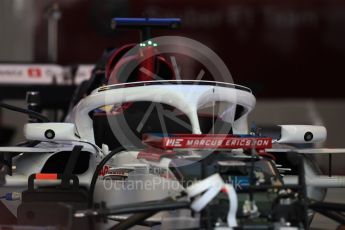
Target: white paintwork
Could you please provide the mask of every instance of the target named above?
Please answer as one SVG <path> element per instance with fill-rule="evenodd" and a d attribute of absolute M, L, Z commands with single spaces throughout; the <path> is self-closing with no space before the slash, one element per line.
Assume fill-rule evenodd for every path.
<path fill-rule="evenodd" d="M 79 142 L 74 141 L 69 143 L 65 142 L 61 143 L 41 143 L 34 147 L 3 147 L 3 150 L 12 150 L 12 152 L 19 152 L 24 153 L 17 156 L 13 158 L 13 163 L 16 167 L 14 171 L 14 176 L 6 176 L 6 182 L 4 186 L 18 187 L 22 187 L 24 189 L 27 185 L 27 177 L 34 173 L 39 173 L 48 159 L 55 154 L 59 152 L 66 151 L 72 151 L 75 145 L 83 145 L 83 151 L 91 152 L 91 157 L 90 161 L 89 170 L 85 174 L 79 176 L 80 182 L 82 184 L 88 185 L 91 179 L 91 175 L 96 165 L 101 159 L 99 150 L 89 143 Z M 24 151 L 18 151 L 20 150 L 26 150 Z"/>
<path fill-rule="evenodd" d="M 88 171 L 87 170 L 84 174 L 78 175 L 80 185 L 87 187 L 89 186 L 94 171 L 101 158 L 102 155 L 99 149 L 93 145 L 89 143 L 78 141 L 63 141 L 61 142 L 42 142 L 34 147 L 1 147 L 0 151 L 20 152 L 23 153 L 13 158 L 13 164 L 15 168 L 12 176 L 6 175 L 4 184 L 0 188 L 1 195 L 10 192 L 21 192 L 27 188 L 28 178 L 32 173 L 40 173 L 47 160 L 55 154 L 62 151 L 71 151 L 77 145 L 83 145 L 83 150 L 91 153 Z M 21 203 L 17 201 L 10 201 L 2 200 L 3 203 L 15 216 L 17 212 L 17 206 Z M 60 181 L 53 182 L 48 180 L 45 180 L 34 183 L 43 186 L 56 184 Z"/>
<path fill-rule="evenodd" d="M 328 148 L 305 148 L 301 149 L 291 148 L 274 148 L 270 149 L 266 149 L 266 153 L 267 152 L 275 153 L 273 152 L 282 153 L 294 152 L 304 154 L 345 154 L 345 148 L 334 148 L 336 149 Z"/>
<path fill-rule="evenodd" d="M 190 83 L 195 86 L 199 85 L 199 83 L 209 84 L 211 87 L 211 85 L 220 84 L 235 88 L 237 86 L 244 89 L 249 92 L 252 93 L 251 89 L 247 87 L 240 85 L 239 85 L 232 83 L 216 81 L 200 80 L 187 80 L 180 79 L 176 80 L 152 80 L 148 81 L 132 82 L 119 83 L 107 86 L 97 88 L 95 91 L 103 91 L 100 89 L 106 88 L 110 88 L 113 86 L 127 86 L 140 85 L 160 82 L 166 85 L 172 85 L 171 83 L 173 82 L 183 84 Z"/>
<path fill-rule="evenodd" d="M 0 84 L 26 85 L 30 85 L 34 84 L 41 85 L 50 85 L 54 84 L 63 85 L 71 85 L 71 78 L 67 79 L 65 78 L 67 70 L 61 66 L 52 64 L 0 64 Z"/>
<path fill-rule="evenodd" d="M 69 121 L 75 123 L 78 135 L 84 140 L 95 143 L 92 120 L 89 116 L 89 112 L 105 105 L 119 104 L 127 102 L 148 101 L 167 104 L 172 106 L 182 111 L 189 119 L 192 126 L 193 133 L 197 134 L 201 133 L 199 124 L 197 111 L 205 104 L 218 101 L 227 102 L 231 105 L 236 104 L 243 106 L 246 110 L 238 122 L 234 121 L 234 133 L 247 133 L 247 115 L 255 106 L 256 100 L 252 93 L 238 89 L 211 85 L 197 85 L 189 84 L 181 85 L 165 84 L 163 85 L 151 85 L 112 89 L 101 91 L 94 91 L 91 95 L 80 101 L 74 109 Z"/>
<path fill-rule="evenodd" d="M 92 71 L 96 65 L 90 64 L 80 64 L 74 76 L 72 76 L 71 68 L 53 64 L 0 64 L 0 83 L 4 84 L 19 85 L 29 85 L 33 84 L 38 85 L 50 85 L 54 84 L 61 85 L 71 85 L 75 84 L 78 85 L 82 82 L 91 78 Z"/>
<path fill-rule="evenodd" d="M 166 178 L 162 177 L 157 174 L 150 172 L 150 167 L 152 167 L 163 169 L 167 169 L 171 159 L 167 158 L 162 158 L 160 162 L 152 162 L 141 159 L 137 159 L 138 151 L 122 151 L 115 155 L 108 163 L 111 167 L 121 167 L 135 169 L 134 171 L 129 172 L 127 180 L 122 181 L 106 179 L 104 180 L 98 180 L 95 192 L 95 202 L 106 201 L 108 206 L 127 204 L 152 200 L 162 199 L 168 196 L 174 196 L 184 189 L 179 183 L 171 178 Z M 136 185 L 135 189 L 130 189 L 130 185 Z"/>
<path fill-rule="evenodd" d="M 54 143 L 44 142 L 32 148 L 16 147 L 8 147 L 0 148 L 0 152 L 19 152 L 26 153 L 14 158 L 15 171 L 14 176 L 6 176 L 6 183 L 3 189 L 12 191 L 16 189 L 20 191 L 26 189 L 28 175 L 39 172 L 49 158 L 59 151 L 71 151 L 75 145 L 83 145 L 86 151 L 92 152 L 89 168 L 83 175 L 78 175 L 81 185 L 88 186 L 95 168 L 100 160 L 100 156 L 108 154 L 108 147 L 103 147 L 104 152 L 94 145 L 93 123 L 89 116 L 89 112 L 104 105 L 119 104 L 138 101 L 150 101 L 168 104 L 177 108 L 187 115 L 193 127 L 193 133 L 200 133 L 197 111 L 206 104 L 219 101 L 229 103 L 229 108 L 220 117 L 225 121 L 233 123 L 233 133 L 238 134 L 248 133 L 247 118 L 248 114 L 255 106 L 255 97 L 249 92 L 237 89 L 211 85 L 174 85 L 168 84 L 158 85 L 151 85 L 121 88 L 102 91 L 98 89 L 93 91 L 91 95 L 83 99 L 74 109 L 68 120 L 70 123 L 29 124 L 25 126 L 26 138 L 34 140 L 47 140 L 44 136 L 44 132 L 48 129 L 53 129 L 55 133 Z M 98 180 L 95 193 L 95 202 L 106 201 L 108 206 L 158 199 L 174 195 L 173 193 L 184 190 L 181 186 L 176 189 L 167 189 L 166 185 L 174 182 L 169 178 L 164 178 L 150 172 L 149 168 L 168 168 L 171 159 L 165 158 L 158 162 L 150 162 L 143 159 L 137 159 L 138 151 L 123 151 L 108 161 L 109 167 L 128 167 L 136 169 L 129 173 L 128 181 L 123 181 Z M 277 142 L 292 141 L 296 143 L 304 143 L 304 135 L 306 131 L 312 132 L 315 140 L 323 140 L 326 136 L 326 131 L 324 127 L 306 126 L 298 126 L 282 126 L 282 139 Z M 129 181 L 140 182 L 158 182 L 154 190 L 136 190 L 116 189 Z M 295 151 L 307 154 L 345 152 L 345 149 L 338 150 L 320 149 L 295 149 L 291 148 L 281 152 Z M 235 121 L 233 115 L 235 111 L 235 104 L 243 106 L 245 110 L 241 117 Z M 329 182 L 325 182 L 329 186 L 337 184 L 345 185 L 343 178 L 334 178 Z M 46 185 L 57 182 L 45 181 L 37 182 Z M 311 185 L 316 187 L 319 181 L 313 179 Z M 281 149 L 268 149 L 267 152 L 276 151 Z M 76 138 L 75 133 L 79 134 L 80 139 Z M 112 189 L 105 188 L 112 184 Z M 323 181 L 328 178 L 319 178 Z M 7 207 L 9 202 L 4 202 Z"/>
<path fill-rule="evenodd" d="M 0 152 L 4 152 L 21 153 L 43 153 L 52 152 L 56 152 L 56 149 L 52 148 L 46 148 L 28 147 L 23 147 L 11 146 L 9 147 L 0 147 Z"/>
<path fill-rule="evenodd" d="M 25 189 L 26 189 L 28 182 L 28 176 L 20 175 L 14 175 L 12 176 L 6 175 L 5 179 L 6 183 L 3 186 L 7 188 L 20 188 L 21 191 Z M 79 184 L 82 186 L 89 187 L 92 175 L 93 174 L 86 172 L 88 173 L 86 173 L 82 175 L 78 175 L 79 180 Z M 34 183 L 37 185 L 42 186 L 48 186 L 61 184 L 61 180 L 40 180 Z"/>
<path fill-rule="evenodd" d="M 75 135 L 75 125 L 71 123 L 29 123 L 24 126 L 24 135 L 27 140 L 51 141 L 72 141 L 80 139 Z M 54 138 L 50 139 L 49 139 L 45 137 L 45 132 L 48 130 L 53 130 L 55 134 Z"/>
<path fill-rule="evenodd" d="M 95 67 L 95 65 L 91 64 L 90 65 L 86 64 L 79 64 L 78 67 L 77 71 L 74 77 L 74 84 L 78 85 L 85 81 L 89 80 L 92 74 L 92 72 Z"/>
<path fill-rule="evenodd" d="M 302 125 L 280 125 L 281 129 L 281 138 L 276 142 L 281 143 L 313 143 L 322 142 L 326 140 L 327 136 L 327 131 L 325 127 L 324 126 Z M 313 139 L 309 141 L 305 141 L 304 137 L 307 132 L 311 132 L 313 135 Z"/>
<path fill-rule="evenodd" d="M 306 177 L 306 185 L 315 188 L 345 188 L 345 176 L 337 176 L 339 175 L 328 177 L 330 176 L 323 176 L 309 175 L 307 176 Z M 296 176 L 289 176 L 289 175 L 283 177 L 284 183 L 287 185 L 297 185 L 298 183 L 298 177 Z"/>

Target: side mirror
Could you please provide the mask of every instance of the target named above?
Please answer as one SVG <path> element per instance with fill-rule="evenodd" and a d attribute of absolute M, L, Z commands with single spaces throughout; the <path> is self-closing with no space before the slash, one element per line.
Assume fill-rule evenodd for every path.
<path fill-rule="evenodd" d="M 69 141 L 78 140 L 78 138 L 75 134 L 75 125 L 71 123 L 29 123 L 24 126 L 24 134 L 25 138 L 29 140 L 50 141 Z"/>
<path fill-rule="evenodd" d="M 280 139 L 277 140 L 278 143 L 294 143 L 298 144 L 307 143 L 313 143 L 322 142 L 326 140 L 327 136 L 327 132 L 326 128 L 322 126 L 304 125 L 279 125 L 281 128 L 281 134 Z"/>

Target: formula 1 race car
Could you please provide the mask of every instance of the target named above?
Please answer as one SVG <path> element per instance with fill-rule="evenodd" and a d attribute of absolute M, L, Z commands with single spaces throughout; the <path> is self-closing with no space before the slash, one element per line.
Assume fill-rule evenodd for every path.
<path fill-rule="evenodd" d="M 256 99 L 249 88 L 231 83 L 207 80 L 182 80 L 173 62 L 155 50 L 160 48 L 160 43 L 151 38 L 151 30 L 157 28 L 177 28 L 180 23 L 180 19 L 141 19 L 115 18 L 112 25 L 116 27 L 140 29 L 142 33 L 142 43 L 125 46 L 106 53 L 88 81 L 80 85 L 71 103 L 70 111 L 64 122 L 51 122 L 44 116 L 34 111 L 21 109 L 2 103 L 1 107 L 28 113 L 32 120 L 23 127 L 27 142 L 11 147 L 0 147 L 2 176 L 0 190 L 2 197 L 1 212 L 8 216 L 20 226 L 33 226 L 37 229 L 81 229 L 188 229 L 308 229 L 314 213 L 318 212 L 343 224 L 345 219 L 340 213 L 345 211 L 345 205 L 322 202 L 328 187 L 345 187 L 345 176 L 323 176 L 313 158 L 313 154 L 336 154 L 345 153 L 345 149 L 329 149 L 313 148 L 311 144 L 325 141 L 327 134 L 325 127 L 306 125 L 279 125 L 275 134 L 255 127 L 248 128 L 247 116 L 255 107 Z"/>

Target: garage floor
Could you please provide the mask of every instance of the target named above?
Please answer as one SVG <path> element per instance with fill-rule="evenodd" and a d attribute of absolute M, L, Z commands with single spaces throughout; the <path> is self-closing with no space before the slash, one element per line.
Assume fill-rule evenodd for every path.
<path fill-rule="evenodd" d="M 316 230 L 322 230 L 320 229 L 327 230 L 332 230 L 337 229 L 338 225 L 335 221 L 331 220 L 328 218 L 318 214 L 317 213 L 313 220 L 311 227 L 311 229 Z M 325 201 L 330 202 L 340 203 L 344 203 L 345 197 L 345 189 L 328 189 L 327 195 Z"/>

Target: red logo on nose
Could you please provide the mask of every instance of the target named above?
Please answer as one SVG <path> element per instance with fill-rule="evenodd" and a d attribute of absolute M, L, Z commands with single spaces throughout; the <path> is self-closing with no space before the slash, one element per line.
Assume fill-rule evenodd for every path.
<path fill-rule="evenodd" d="M 28 70 L 28 74 L 29 78 L 40 78 L 42 76 L 42 72 L 40 68 L 29 68 Z"/>
<path fill-rule="evenodd" d="M 107 165 L 105 165 L 102 169 L 99 174 L 100 176 L 104 176 L 108 173 L 109 169 L 109 166 Z"/>

